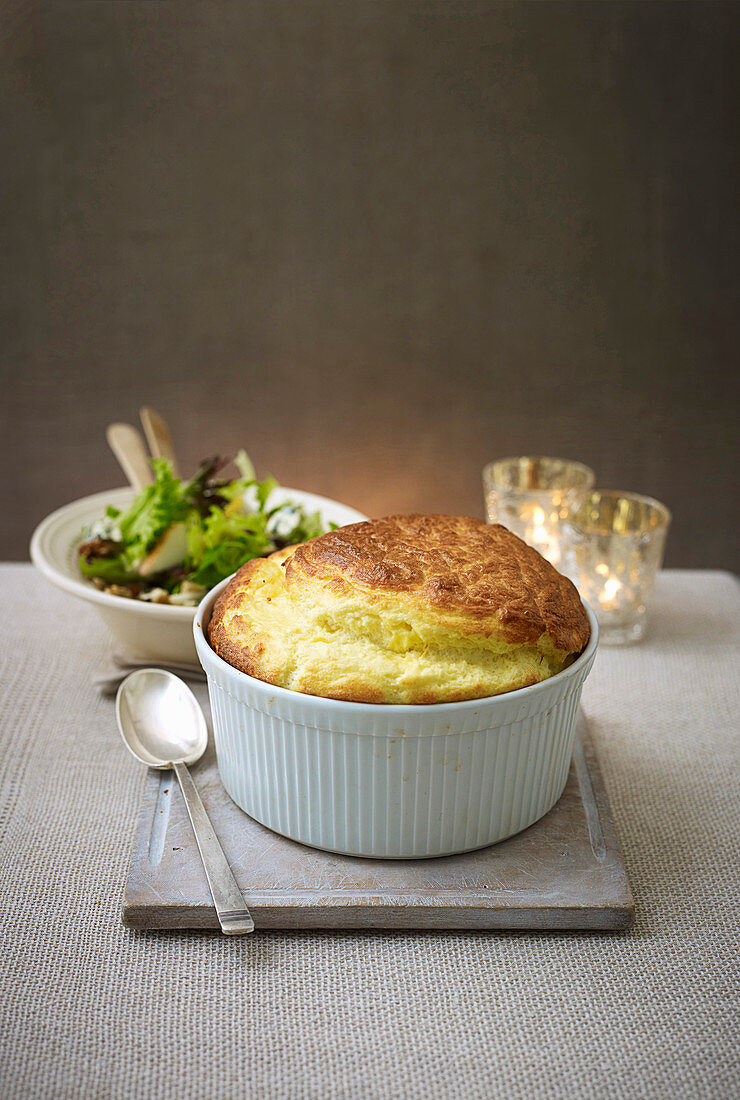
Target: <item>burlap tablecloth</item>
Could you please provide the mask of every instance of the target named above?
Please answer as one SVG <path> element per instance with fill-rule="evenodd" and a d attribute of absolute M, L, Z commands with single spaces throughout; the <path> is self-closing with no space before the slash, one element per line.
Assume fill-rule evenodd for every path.
<path fill-rule="evenodd" d="M 637 904 L 637 925 L 629 934 L 505 935 L 479 934 L 262 934 L 229 940 L 217 934 L 132 933 L 121 928 L 118 910 L 145 774 L 118 741 L 112 701 L 100 698 L 91 683 L 111 645 L 93 609 L 55 590 L 28 566 L 0 567 L 3 627 L 0 782 L 0 877 L 3 918 L 0 1095 L 8 1097 L 420 1097 L 727 1097 L 738 1094 L 738 763 L 740 616 L 738 588 L 732 576 L 715 572 L 668 572 L 658 579 L 650 638 L 638 647 L 602 650 L 583 695 Z"/>

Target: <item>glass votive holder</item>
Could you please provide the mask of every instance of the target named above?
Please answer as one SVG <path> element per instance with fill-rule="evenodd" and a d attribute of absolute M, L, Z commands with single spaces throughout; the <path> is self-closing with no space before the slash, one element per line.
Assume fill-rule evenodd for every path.
<path fill-rule="evenodd" d="M 600 629 L 600 641 L 609 644 L 624 644 L 639 641 L 644 635 L 647 623 L 647 601 L 653 588 L 656 575 L 662 563 L 666 537 L 671 519 L 670 511 L 660 502 L 638 494 L 615 491 L 591 491 L 564 522 L 564 570 L 596 615 Z"/>
<path fill-rule="evenodd" d="M 578 462 L 556 458 L 536 456 L 522 456 L 500 459 L 489 463 L 483 470 L 484 495 L 488 522 L 502 524 L 535 548 L 556 567 L 560 567 L 562 558 L 561 539 L 562 521 L 594 484 L 595 474 L 590 468 Z"/>

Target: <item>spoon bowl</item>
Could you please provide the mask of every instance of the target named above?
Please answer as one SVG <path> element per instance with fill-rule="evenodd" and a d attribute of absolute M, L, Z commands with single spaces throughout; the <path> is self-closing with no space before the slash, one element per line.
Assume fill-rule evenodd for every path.
<path fill-rule="evenodd" d="M 189 687 L 179 677 L 163 669 L 145 668 L 133 672 L 122 684 L 116 699 L 117 720 L 124 742 L 131 753 L 141 762 L 153 768 L 167 768 L 176 763 L 195 763 L 203 754 L 207 746 L 208 732 L 202 709 Z"/>
<path fill-rule="evenodd" d="M 221 930 L 229 936 L 254 931 L 254 922 L 209 819 L 187 766 L 201 758 L 207 746 L 208 736 L 205 718 L 197 700 L 186 684 L 171 672 L 156 668 L 144 668 L 131 673 L 120 685 L 116 699 L 116 713 L 119 730 L 128 749 L 137 760 L 153 768 L 172 768 L 178 780 L 202 859 Z"/>

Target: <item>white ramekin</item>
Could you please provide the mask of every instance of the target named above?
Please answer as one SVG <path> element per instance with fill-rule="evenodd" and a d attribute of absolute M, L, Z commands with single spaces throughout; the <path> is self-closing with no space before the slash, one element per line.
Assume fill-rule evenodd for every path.
<path fill-rule="evenodd" d="M 341 853 L 380 858 L 420 858 L 458 853 L 486 846 L 518 832 L 542 817 L 559 799 L 567 778 L 582 686 L 592 666 L 598 641 L 598 626 L 590 608 L 586 607 L 592 633 L 586 649 L 568 669 L 538 685 L 483 699 L 425 706 L 364 704 L 331 700 L 299 693 L 262 682 L 230 666 L 212 651 L 205 632 L 216 599 L 228 580 L 211 591 L 200 605 L 194 620 L 195 645 L 208 682 L 219 771 L 228 795 L 253 818 L 280 834 L 312 846 Z"/>

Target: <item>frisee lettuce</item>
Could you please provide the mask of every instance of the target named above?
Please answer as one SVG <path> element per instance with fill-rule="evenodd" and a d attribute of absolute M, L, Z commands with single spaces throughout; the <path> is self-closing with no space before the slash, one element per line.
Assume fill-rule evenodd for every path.
<path fill-rule="evenodd" d="M 184 519 L 188 511 L 188 504 L 181 481 L 173 476 L 171 461 L 160 458 L 151 460 L 155 476 L 154 483 L 144 488 L 127 511 L 118 517 L 118 524 L 128 561 L 133 565 L 138 558 L 143 558 L 149 549 L 155 546 L 168 528 L 174 523 Z"/>
<path fill-rule="evenodd" d="M 228 514 L 228 510 L 214 506 L 207 517 L 192 516 L 188 525 L 188 547 L 189 561 L 193 568 L 187 578 L 194 583 L 210 588 L 232 573 L 248 560 L 269 554 L 277 547 L 266 534 L 266 517 L 263 512 L 249 515 L 238 513 Z"/>
<path fill-rule="evenodd" d="M 216 476 L 224 464 L 217 459 L 205 460 L 189 482 L 175 477 L 167 459 L 152 459 L 155 481 L 140 492 L 127 510 L 106 509 L 105 517 L 82 534 L 87 540 L 80 546 L 79 563 L 82 574 L 109 584 L 133 585 L 138 593 L 156 587 L 177 594 L 185 582 L 208 589 L 255 557 L 266 556 L 278 548 L 307 540 L 327 531 L 319 513 L 310 513 L 292 501 L 271 505 L 270 498 L 278 483 L 271 476 L 258 481 L 252 464 L 243 450 L 233 460 L 241 476 L 230 479 Z M 183 561 L 142 577 L 138 571 L 141 563 L 159 547 L 166 533 L 177 523 L 185 523 L 187 551 Z M 115 538 L 100 534 L 115 531 Z"/>

